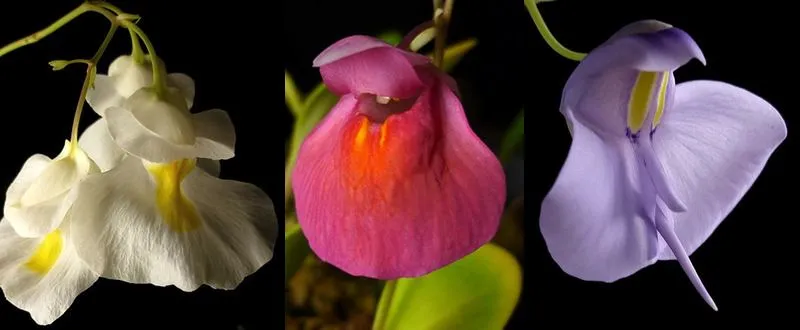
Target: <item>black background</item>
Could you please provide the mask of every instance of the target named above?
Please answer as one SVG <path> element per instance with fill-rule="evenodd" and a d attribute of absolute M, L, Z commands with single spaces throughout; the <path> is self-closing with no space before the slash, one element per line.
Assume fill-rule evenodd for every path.
<path fill-rule="evenodd" d="M 216 1 L 113 1 L 124 10 L 142 16 L 139 26 L 147 33 L 170 72 L 181 72 L 190 75 L 196 82 L 195 112 L 219 107 L 229 112 L 237 132 L 236 157 L 222 162 L 221 177 L 253 183 L 266 191 L 276 205 L 279 219 L 283 219 L 283 158 L 290 116 L 279 108 L 283 104 L 278 84 L 280 64 L 269 62 L 268 49 L 276 54 L 280 46 L 278 33 L 270 33 L 264 22 L 279 14 L 262 13 L 247 7 L 222 6 Z M 283 296 L 283 221 L 279 221 L 281 229 L 274 259 L 232 291 L 214 290 L 204 286 L 192 293 L 185 293 L 174 287 L 157 287 L 150 285 L 137 285 L 102 279 L 78 298 L 64 316 L 55 322 L 51 329 L 117 329 L 127 326 L 137 329 L 235 329 L 242 324 L 247 330 L 282 328 L 283 312 L 279 302 Z M 55 59 L 90 58 L 102 41 L 110 24 L 99 14 L 87 13 L 44 40 L 0 57 L 2 92 L 3 153 L 0 185 L 7 187 L 27 158 L 35 152 L 54 157 L 69 137 L 72 118 L 85 73 L 85 66 L 75 65 L 54 73 L 46 63 Z M 3 4 L 0 13 L 0 43 L 10 42 L 43 28 L 79 5 L 81 1 L 19 1 Z M 0 329 L 13 330 L 37 327 L 26 312 L 17 309 L 4 300 L 0 300 Z M 105 73 L 112 60 L 117 56 L 130 53 L 130 40 L 127 32 L 121 28 L 100 64 L 98 72 Z M 90 125 L 98 116 L 87 105 L 81 127 Z"/>
<path fill-rule="evenodd" d="M 694 290 L 676 262 L 660 262 L 613 284 L 586 282 L 565 275 L 551 259 L 538 231 L 539 204 L 556 178 L 568 150 L 570 138 L 558 109 L 562 86 L 577 63 L 560 57 L 543 42 L 521 0 L 457 0 L 449 40 L 477 37 L 480 43 L 453 72 L 461 87 L 467 114 L 476 132 L 495 148 L 500 135 L 520 108 L 526 108 L 527 199 L 525 279 L 523 296 L 508 329 L 577 325 L 589 320 L 592 324 L 649 326 L 658 323 L 756 319 L 762 323 L 785 319 L 792 314 L 796 289 L 796 164 L 789 155 L 797 150 L 793 130 L 796 115 L 794 99 L 797 92 L 794 40 L 797 33 L 791 5 L 780 8 L 762 2 L 748 3 L 679 1 L 561 1 L 539 5 L 551 30 L 564 45 L 576 51 L 588 52 L 624 25 L 639 19 L 658 19 L 688 31 L 702 48 L 709 63 L 705 68 L 694 60 L 676 72 L 677 81 L 708 79 L 725 81 L 746 88 L 771 102 L 785 116 L 790 137 L 779 147 L 755 185 L 707 242 L 691 258 L 721 311 L 713 313 Z M 300 88 L 307 92 L 320 80 L 318 71 L 310 66 L 314 57 L 332 43 L 351 34 L 378 34 L 392 28 L 405 32 L 431 17 L 431 0 L 336 1 L 282 1 L 283 28 L 277 26 L 279 9 L 258 2 L 174 1 L 115 1 L 124 10 L 144 16 L 139 25 L 149 34 L 170 72 L 184 72 L 196 79 L 196 111 L 218 107 L 227 110 L 237 128 L 237 157 L 223 162 L 222 177 L 250 182 L 260 186 L 274 199 L 280 218 L 285 146 L 292 120 L 283 104 L 278 77 L 281 68 L 290 69 Z M 283 244 L 279 242 L 273 260 L 231 292 L 204 288 L 192 293 L 102 279 L 80 297 L 51 328 L 78 329 L 132 327 L 234 329 L 237 324 L 249 329 L 282 329 Z M 77 66 L 53 73 L 46 63 L 53 59 L 90 58 L 104 36 L 108 24 L 100 15 L 86 14 L 47 39 L 0 58 L 0 81 L 2 85 L 2 186 L 7 187 L 27 157 L 36 152 L 54 156 L 67 138 L 84 71 Z M 79 1 L 4 3 L 0 18 L 0 42 L 8 42 L 38 30 L 78 5 Z M 4 301 L 0 303 L 0 329 L 24 329 L 36 327 L 28 315 Z M 126 32 L 121 30 L 100 65 L 102 73 L 114 57 L 130 51 Z M 97 118 L 87 107 L 82 128 Z M 271 56 L 283 56 L 282 68 Z"/>

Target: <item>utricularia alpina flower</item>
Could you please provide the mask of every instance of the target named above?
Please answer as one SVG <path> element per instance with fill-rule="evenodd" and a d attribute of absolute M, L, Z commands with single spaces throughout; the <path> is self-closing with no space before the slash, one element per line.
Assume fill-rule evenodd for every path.
<path fill-rule="evenodd" d="M 205 284 L 214 288 L 231 289 L 271 259 L 277 235 L 277 220 L 271 200 L 262 190 L 251 184 L 218 178 L 219 160 L 234 157 L 235 133 L 228 114 L 220 109 L 191 114 L 189 108 L 194 97 L 194 83 L 187 75 L 171 74 L 161 89 L 144 67 L 150 68 L 150 61 L 137 62 L 125 55 L 114 61 L 109 76 L 99 75 L 88 100 L 102 118 L 90 126 L 75 143 L 67 143 L 62 153 L 52 160 L 42 155 L 34 155 L 26 163 L 8 190 L 0 230 L 0 288 L 14 305 L 29 312 L 38 324 L 49 324 L 62 315 L 80 293 L 87 289 L 100 277 L 162 286 L 173 285 L 186 292 Z"/>
<path fill-rule="evenodd" d="M 43 325 L 50 324 L 64 313 L 79 294 L 89 288 L 98 278 L 98 274 L 90 269 L 77 254 L 74 247 L 75 239 L 69 229 L 75 215 L 70 208 L 75 197 L 74 189 L 84 178 L 99 171 L 96 165 L 77 145 L 68 141 L 59 155 L 53 159 L 41 154 L 35 154 L 28 159 L 8 189 L 4 206 L 4 216 L 0 223 L 0 285 L 7 300 L 17 307 L 30 313 L 35 322 Z"/>
<path fill-rule="evenodd" d="M 202 157 L 214 161 L 231 158 L 234 154 L 235 132 L 227 112 L 217 109 L 191 114 L 189 109 L 194 97 L 194 82 L 184 74 L 168 74 L 167 92 L 161 95 L 151 86 L 152 75 L 148 76 L 143 68 L 147 63 L 129 63 L 125 56 L 114 61 L 127 70 L 117 71 L 112 63 L 109 76 L 96 81 L 91 103 L 106 122 L 109 139 L 126 153 L 115 167 L 85 180 L 79 187 L 73 210 L 84 218 L 80 224 L 73 224 L 71 228 L 75 235 L 87 238 L 76 245 L 78 252 L 90 267 L 105 277 L 136 283 L 149 283 L 162 286 L 173 285 L 189 292 L 204 284 L 217 288 L 231 289 L 270 260 L 277 235 L 277 220 L 271 200 L 262 190 L 251 184 L 217 178 L 218 166 L 200 166 Z"/>
<path fill-rule="evenodd" d="M 320 258 L 353 275 L 384 279 L 419 276 L 431 272 L 465 256 L 490 240 L 496 232 L 505 201 L 505 180 L 499 161 L 470 128 L 455 89 L 455 81 L 431 64 L 428 58 L 367 36 L 351 36 L 337 42 L 322 52 L 314 61 L 327 87 L 342 98 L 306 139 L 300 149 L 292 177 L 298 220 L 313 250 Z"/>
<path fill-rule="evenodd" d="M 673 72 L 694 58 L 706 63 L 701 50 L 686 32 L 658 21 L 641 21 L 627 26 L 586 56 L 571 75 L 564 89 L 561 110 L 567 120 L 573 139 L 568 156 L 554 185 L 542 203 L 540 227 L 550 253 L 564 271 L 580 279 L 611 282 L 626 277 L 659 260 L 677 259 L 695 287 L 712 308 L 716 306 L 701 281 L 688 257 L 705 241 L 740 200 L 759 175 L 771 154 L 786 137 L 786 126 L 780 115 L 768 102 L 741 88 L 717 81 L 693 81 L 676 84 Z"/>

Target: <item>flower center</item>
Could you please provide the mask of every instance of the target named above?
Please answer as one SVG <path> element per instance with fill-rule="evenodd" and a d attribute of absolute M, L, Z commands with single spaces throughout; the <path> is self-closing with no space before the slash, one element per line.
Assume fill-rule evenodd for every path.
<path fill-rule="evenodd" d="M 195 167 L 196 163 L 196 159 L 182 159 L 168 163 L 158 163 L 146 165 L 148 170 L 154 179 L 156 186 L 156 200 L 157 208 L 164 221 L 170 229 L 176 232 L 189 232 L 195 230 L 201 226 L 201 219 L 195 207 L 191 201 L 186 198 L 181 189 L 181 183 Z"/>
<path fill-rule="evenodd" d="M 627 121 L 628 135 L 635 138 L 649 120 L 651 124 L 651 132 L 659 124 L 663 114 L 666 102 L 667 92 L 670 77 L 669 72 L 640 72 L 637 76 L 636 80 L 632 89 L 628 105 L 628 112 Z"/>
<path fill-rule="evenodd" d="M 372 122 L 379 123 L 383 123 L 389 116 L 407 111 L 414 105 L 418 96 L 403 99 L 366 93 L 359 96 L 358 111 L 368 117 Z"/>

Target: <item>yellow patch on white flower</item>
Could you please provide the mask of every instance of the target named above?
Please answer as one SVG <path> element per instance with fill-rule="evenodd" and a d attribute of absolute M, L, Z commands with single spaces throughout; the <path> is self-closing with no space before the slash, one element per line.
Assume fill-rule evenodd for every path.
<path fill-rule="evenodd" d="M 250 184 L 217 178 L 207 173 L 191 158 L 160 164 L 147 162 L 128 155 L 118 166 L 101 174 L 91 176 L 81 183 L 71 213 L 81 223 L 73 222 L 69 231 L 78 254 L 92 270 L 107 278 L 134 283 L 147 283 L 159 286 L 173 285 L 184 291 L 193 291 L 205 284 L 214 288 L 233 289 L 246 277 L 272 258 L 274 244 L 277 239 L 277 219 L 270 198 L 259 188 Z"/>
<path fill-rule="evenodd" d="M 30 313 L 32 319 L 39 325 L 48 325 L 63 315 L 77 297 L 86 290 L 98 279 L 99 275 L 91 271 L 88 267 L 77 255 L 67 230 L 63 230 L 72 219 L 68 216 L 63 226 L 42 237 L 34 238 L 20 237 L 7 219 L 0 220 L 0 286 L 6 299 L 16 307 Z"/>
<path fill-rule="evenodd" d="M 193 159 L 182 159 L 170 163 L 162 164 L 151 164 L 146 167 L 155 181 L 156 189 L 156 204 L 161 216 L 170 229 L 176 232 L 187 232 L 195 230 L 202 225 L 201 220 L 194 205 L 182 192 L 181 183 L 196 166 L 196 161 Z"/>
<path fill-rule="evenodd" d="M 60 230 L 57 229 L 46 235 L 38 247 L 36 251 L 25 264 L 28 269 L 42 276 L 49 272 L 55 264 L 61 254 L 63 246 L 63 238 Z"/>

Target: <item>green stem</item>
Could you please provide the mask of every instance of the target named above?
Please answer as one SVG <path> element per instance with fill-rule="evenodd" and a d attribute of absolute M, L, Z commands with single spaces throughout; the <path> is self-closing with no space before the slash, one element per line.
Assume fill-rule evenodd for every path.
<path fill-rule="evenodd" d="M 90 3 L 86 2 L 71 11 L 47 27 L 30 35 L 15 41 L 1 48 L 0 49 L 0 56 L 4 55 L 24 46 L 35 43 L 53 33 L 74 19 L 86 12 L 96 12 L 101 14 L 107 18 L 112 22 L 116 20 L 115 15 L 111 12 L 103 8 Z"/>
<path fill-rule="evenodd" d="M 132 46 L 132 50 L 131 54 L 135 63 L 140 64 L 144 63 L 145 58 L 144 57 L 144 53 L 139 42 L 139 39 L 135 31 L 129 30 Z"/>
<path fill-rule="evenodd" d="M 133 22 L 126 20 L 120 20 L 120 23 L 129 30 L 134 32 L 144 43 L 151 60 L 153 76 L 153 86 L 157 95 L 163 97 L 166 93 L 167 89 L 166 82 L 166 78 L 164 74 L 165 71 L 156 54 L 155 49 L 152 43 L 145 33 Z"/>
<path fill-rule="evenodd" d="M 76 59 L 72 60 L 58 60 L 50 61 L 49 64 L 53 69 L 53 71 L 57 71 L 61 70 L 70 65 L 80 63 L 88 65 L 90 64 L 90 60 L 80 59 Z"/>
<path fill-rule="evenodd" d="M 298 120 L 302 116 L 303 106 L 303 97 L 301 93 L 296 86 L 291 76 L 287 70 L 285 70 L 285 101 L 290 110 Z"/>
<path fill-rule="evenodd" d="M 72 150 L 76 150 L 78 146 L 78 138 L 79 124 L 87 93 L 93 82 L 96 71 L 96 66 L 113 37 L 118 28 L 118 24 L 117 21 L 112 21 L 112 25 L 107 33 L 105 38 L 100 46 L 94 55 L 89 61 L 87 69 L 87 73 L 83 84 L 79 100 L 76 109 L 73 122 L 70 141 Z"/>
<path fill-rule="evenodd" d="M 434 23 L 436 31 L 433 63 L 438 67 L 443 67 L 444 52 L 446 45 L 447 30 L 449 25 L 454 0 L 434 0 Z"/>
<path fill-rule="evenodd" d="M 537 2 L 540 0 L 525 0 L 525 4 L 540 34 L 550 47 L 557 53 L 566 58 L 576 61 L 581 61 L 586 55 L 585 53 L 581 53 L 570 50 L 560 44 L 550 31 L 545 23 L 543 18 L 537 7 Z"/>
<path fill-rule="evenodd" d="M 387 318 L 391 307 L 392 299 L 394 295 L 396 287 L 397 281 L 395 280 L 386 281 L 378 304 L 375 318 L 373 324 L 372 330 L 383 330 L 386 326 Z"/>
<path fill-rule="evenodd" d="M 144 53 L 139 42 L 139 39 L 136 33 L 132 30 L 128 29 L 130 35 L 132 46 L 132 50 L 131 55 L 136 63 L 140 64 L 144 63 L 145 58 Z M 104 1 L 97 1 L 96 5 L 107 9 L 115 13 L 116 15 L 120 16 L 131 15 L 127 14 L 118 7 Z"/>

